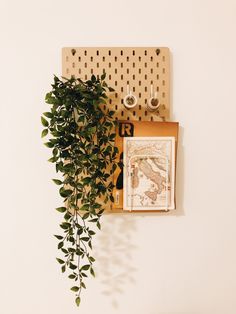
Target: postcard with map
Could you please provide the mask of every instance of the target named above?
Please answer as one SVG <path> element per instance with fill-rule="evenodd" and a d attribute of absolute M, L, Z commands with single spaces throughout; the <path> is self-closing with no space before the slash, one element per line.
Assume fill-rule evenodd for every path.
<path fill-rule="evenodd" d="M 124 210 L 142 210 L 170 210 L 175 208 L 174 194 L 175 188 L 175 137 L 124 137 L 123 141 L 124 155 L 124 179 L 124 189 L 123 206 Z"/>

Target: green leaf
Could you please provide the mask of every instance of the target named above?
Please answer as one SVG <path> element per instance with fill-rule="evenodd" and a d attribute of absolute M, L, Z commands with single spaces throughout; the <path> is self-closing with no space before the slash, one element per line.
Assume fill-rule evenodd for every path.
<path fill-rule="evenodd" d="M 61 249 L 64 245 L 64 243 L 63 242 L 59 242 L 58 245 L 58 249 Z"/>
<path fill-rule="evenodd" d="M 94 277 L 95 277 L 95 273 L 92 267 L 91 266 L 90 271 L 91 275 Z"/>
<path fill-rule="evenodd" d="M 106 76 L 106 73 L 103 73 L 101 76 L 101 80 L 105 80 Z"/>
<path fill-rule="evenodd" d="M 57 211 L 61 213 L 64 213 L 67 209 L 64 207 L 59 207 L 55 209 L 57 210 Z"/>
<path fill-rule="evenodd" d="M 52 179 L 53 181 L 56 185 L 60 185 L 64 183 L 63 182 L 57 179 Z"/>
<path fill-rule="evenodd" d="M 75 300 L 77 306 L 79 306 L 81 301 L 80 297 L 77 297 Z"/>
<path fill-rule="evenodd" d="M 70 279 L 75 279 L 76 277 L 76 275 L 72 274 L 71 274 L 67 277 Z"/>
<path fill-rule="evenodd" d="M 82 286 L 85 290 L 86 289 L 86 285 L 82 282 L 81 283 L 81 288 Z"/>
<path fill-rule="evenodd" d="M 53 114 L 50 112 L 45 112 L 42 114 L 48 118 L 53 118 Z"/>
<path fill-rule="evenodd" d="M 58 240 L 62 240 L 63 238 L 63 236 L 58 235 L 54 235 L 54 238 L 55 236 Z"/>
<path fill-rule="evenodd" d="M 48 133 L 48 129 L 44 129 L 41 134 L 41 136 L 42 138 L 46 136 Z"/>
<path fill-rule="evenodd" d="M 63 187 L 61 188 L 60 188 L 59 192 L 62 197 L 66 197 L 70 196 L 73 192 L 73 191 L 69 189 L 64 189 Z"/>
<path fill-rule="evenodd" d="M 80 208 L 79 210 L 82 211 L 87 211 L 88 210 L 90 205 L 89 204 L 85 204 L 81 207 Z"/>
<path fill-rule="evenodd" d="M 82 266 L 80 269 L 80 271 L 85 271 L 89 269 L 90 268 L 90 264 L 89 264 Z"/>
<path fill-rule="evenodd" d="M 41 122 L 44 127 L 48 127 L 49 125 L 48 121 L 43 117 L 41 117 Z"/>
<path fill-rule="evenodd" d="M 95 262 L 95 259 L 91 256 L 90 255 L 89 259 L 91 262 Z"/>
<path fill-rule="evenodd" d="M 79 290 L 79 287 L 77 286 L 73 286 L 71 289 L 71 291 L 76 292 L 80 291 Z"/>
<path fill-rule="evenodd" d="M 55 145 L 51 142 L 48 142 L 44 143 L 45 146 L 49 148 L 53 148 L 54 146 Z"/>
<path fill-rule="evenodd" d="M 72 263 L 70 263 L 69 266 L 69 268 L 73 270 L 77 269 L 77 266 Z"/>
<path fill-rule="evenodd" d="M 64 264 L 61 268 L 62 273 L 64 273 L 66 269 L 66 266 Z"/>
<path fill-rule="evenodd" d="M 61 264 L 64 264 L 65 263 L 62 259 L 58 258 L 55 259 Z"/>
<path fill-rule="evenodd" d="M 88 237 L 81 237 L 80 239 L 81 241 L 85 241 L 85 242 L 89 241 L 90 238 Z"/>

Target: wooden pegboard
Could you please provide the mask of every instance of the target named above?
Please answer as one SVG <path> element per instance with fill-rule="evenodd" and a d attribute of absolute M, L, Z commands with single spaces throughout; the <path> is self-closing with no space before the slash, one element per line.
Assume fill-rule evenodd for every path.
<path fill-rule="evenodd" d="M 62 49 L 62 76 L 69 78 L 72 76 L 79 77 L 86 80 L 90 78 L 92 74 L 97 75 L 101 75 L 106 71 L 106 80 L 109 86 L 115 89 L 115 93 L 110 93 L 108 101 L 109 105 L 116 113 L 116 118 L 120 120 L 157 121 L 169 119 L 170 106 L 169 101 L 170 98 L 169 93 L 170 76 L 169 65 L 169 49 L 165 47 L 151 47 L 147 48 L 143 47 L 134 48 L 128 47 L 70 47 Z M 155 112 L 151 112 L 147 110 L 147 102 L 150 97 L 150 92 L 151 84 L 153 84 L 154 90 L 158 92 L 158 97 L 160 104 L 159 110 Z M 133 109 L 126 109 L 123 104 L 123 100 L 127 93 L 127 85 L 128 83 L 132 91 L 138 100 L 137 106 Z"/>

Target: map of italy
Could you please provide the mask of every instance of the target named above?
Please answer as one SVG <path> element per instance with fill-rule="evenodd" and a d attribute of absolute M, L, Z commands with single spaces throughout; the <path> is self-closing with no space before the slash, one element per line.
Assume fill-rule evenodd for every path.
<path fill-rule="evenodd" d="M 130 137 L 128 138 L 124 138 L 124 209 L 129 210 L 152 210 L 171 209 L 174 205 L 174 179 L 174 156 L 175 143 L 174 138 L 168 137 Z"/>

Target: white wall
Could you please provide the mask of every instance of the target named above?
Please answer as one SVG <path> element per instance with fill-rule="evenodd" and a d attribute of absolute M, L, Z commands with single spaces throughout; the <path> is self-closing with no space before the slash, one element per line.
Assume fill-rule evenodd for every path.
<path fill-rule="evenodd" d="M 112 215 L 103 218 L 103 228 L 95 243 L 97 259 L 97 278 L 89 280 L 83 298 L 79 313 L 140 314 L 236 314 L 236 254 L 235 249 L 236 231 L 235 180 L 236 174 L 235 157 L 236 109 L 235 84 L 236 62 L 236 0 L 162 0 L 126 0 L 74 1 L 48 0 L 32 1 L 0 0 L 0 18 L 1 46 L 0 55 L 1 95 L 0 99 L 1 157 L 0 288 L 0 314 L 52 314 L 78 313 L 73 295 L 69 290 L 70 284 L 66 277 L 61 274 L 55 259 L 57 255 L 56 242 L 51 235 L 58 230 L 59 214 L 53 210 L 62 203 L 51 180 L 55 175 L 52 165 L 46 162 L 50 152 L 42 145 L 40 115 L 47 107 L 44 103 L 44 95 L 50 88 L 53 74 L 61 75 L 61 47 L 66 46 L 168 46 L 172 52 L 173 79 L 172 94 L 173 120 L 180 121 L 181 127 L 178 172 L 178 210 L 173 214 Z"/>

